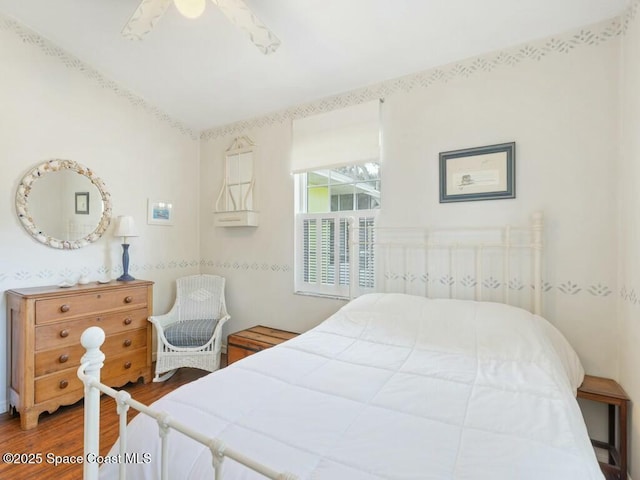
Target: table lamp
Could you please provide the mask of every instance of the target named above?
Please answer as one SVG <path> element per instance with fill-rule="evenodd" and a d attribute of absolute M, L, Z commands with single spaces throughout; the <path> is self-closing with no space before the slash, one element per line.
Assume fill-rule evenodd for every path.
<path fill-rule="evenodd" d="M 131 281 L 136 279 L 128 274 L 129 260 L 129 256 L 128 251 L 129 245 L 127 242 L 127 237 L 137 237 L 138 235 L 135 230 L 134 220 L 132 216 L 119 216 L 116 221 L 116 227 L 113 235 L 117 237 L 122 237 L 123 257 L 122 255 L 123 274 L 116 279 L 119 281 Z"/>

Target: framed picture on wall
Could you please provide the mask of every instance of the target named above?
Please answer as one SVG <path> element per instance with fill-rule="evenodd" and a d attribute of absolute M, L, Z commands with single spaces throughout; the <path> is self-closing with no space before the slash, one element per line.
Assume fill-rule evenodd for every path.
<path fill-rule="evenodd" d="M 89 192 L 75 192 L 75 214 L 84 214 L 89 215 Z"/>
<path fill-rule="evenodd" d="M 440 203 L 515 198 L 515 142 L 443 152 L 439 156 Z"/>
<path fill-rule="evenodd" d="M 147 223 L 157 225 L 173 225 L 174 219 L 173 206 L 172 202 L 164 201 L 159 201 L 148 199 L 148 214 Z"/>

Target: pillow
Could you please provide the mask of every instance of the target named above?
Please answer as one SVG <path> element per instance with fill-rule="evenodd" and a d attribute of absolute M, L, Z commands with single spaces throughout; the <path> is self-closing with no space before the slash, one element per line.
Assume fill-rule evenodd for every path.
<path fill-rule="evenodd" d="M 198 347 L 207 343 L 211 338 L 219 319 L 202 319 L 200 320 L 194 320 L 184 321 L 173 324 L 166 329 L 164 333 L 168 343 L 176 347 Z"/>

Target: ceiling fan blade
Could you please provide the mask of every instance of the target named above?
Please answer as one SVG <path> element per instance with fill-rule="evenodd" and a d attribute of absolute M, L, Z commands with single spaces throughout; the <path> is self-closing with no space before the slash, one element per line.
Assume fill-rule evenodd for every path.
<path fill-rule="evenodd" d="M 140 40 L 153 29 L 157 22 L 167 10 L 172 0 L 142 0 L 137 8 L 121 32 L 124 37 L 130 40 Z"/>
<path fill-rule="evenodd" d="M 243 0 L 212 0 L 232 23 L 243 30 L 260 51 L 266 55 L 275 52 L 280 45 L 280 41 L 255 15 L 246 4 Z"/>

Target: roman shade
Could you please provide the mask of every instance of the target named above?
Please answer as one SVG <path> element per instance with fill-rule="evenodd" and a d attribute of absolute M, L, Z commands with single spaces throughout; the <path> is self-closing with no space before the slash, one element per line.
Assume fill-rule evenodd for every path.
<path fill-rule="evenodd" d="M 291 172 L 296 173 L 355 164 L 379 161 L 380 153 L 380 101 L 376 100 L 336 110 L 299 119 L 293 121 L 293 139 Z"/>

